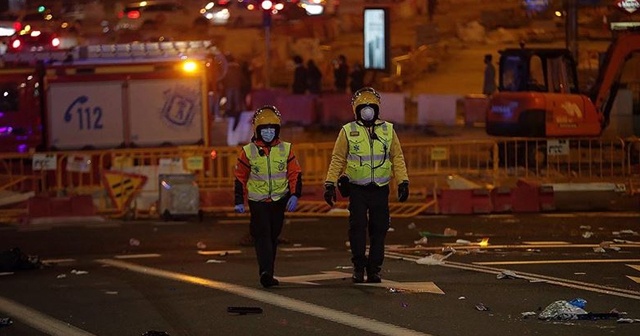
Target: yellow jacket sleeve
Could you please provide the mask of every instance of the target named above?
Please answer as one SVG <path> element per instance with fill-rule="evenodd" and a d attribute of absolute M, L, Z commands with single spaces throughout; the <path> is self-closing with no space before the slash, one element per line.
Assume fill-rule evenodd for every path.
<path fill-rule="evenodd" d="M 330 182 L 337 185 L 337 180 L 344 171 L 347 163 L 348 145 L 346 134 L 344 129 L 342 127 L 339 134 L 335 142 L 327 175 L 325 182 Z"/>
<path fill-rule="evenodd" d="M 392 163 L 393 174 L 395 178 L 397 185 L 404 181 L 409 181 L 407 170 L 403 153 L 400 142 L 394 128 L 392 136 L 392 141 L 390 151 L 390 156 Z"/>

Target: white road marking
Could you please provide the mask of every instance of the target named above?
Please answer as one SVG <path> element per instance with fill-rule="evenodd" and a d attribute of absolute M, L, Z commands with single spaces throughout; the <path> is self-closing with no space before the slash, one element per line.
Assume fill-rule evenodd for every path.
<path fill-rule="evenodd" d="M 638 271 L 640 271 L 640 265 L 625 265 L 632 268 Z"/>
<path fill-rule="evenodd" d="M 160 254 L 156 254 L 152 253 L 150 254 L 140 254 L 122 255 L 118 255 L 114 256 L 114 258 L 119 259 L 133 259 L 152 258 L 156 258 L 161 256 Z"/>
<path fill-rule="evenodd" d="M 628 278 L 635 282 L 640 284 L 640 277 L 631 276 L 627 275 Z M 631 265 L 627 264 L 626 266 L 630 267 L 638 271 L 640 271 L 640 265 Z"/>
<path fill-rule="evenodd" d="M 210 251 L 206 250 L 200 250 L 199 249 L 198 254 L 203 255 L 216 255 L 221 256 L 235 254 L 240 254 L 243 252 L 240 250 L 214 250 Z"/>
<path fill-rule="evenodd" d="M 71 325 L 67 322 L 61 321 L 30 308 L 8 299 L 0 297 L 0 310 L 25 324 L 46 334 L 56 336 L 90 336 L 94 335 Z"/>
<path fill-rule="evenodd" d="M 388 280 L 383 279 L 381 283 L 363 283 L 358 285 L 378 287 L 391 288 L 402 291 L 417 293 L 425 293 L 442 294 L 446 294 L 435 283 L 431 282 L 399 282 Z"/>
<path fill-rule="evenodd" d="M 280 251 L 287 252 L 299 252 L 318 251 L 323 251 L 327 249 L 323 247 L 294 247 L 288 248 L 282 247 L 284 248 L 279 248 Z"/>
<path fill-rule="evenodd" d="M 480 247 L 477 243 L 474 245 L 460 245 L 443 243 L 441 247 L 435 246 L 427 247 L 423 246 L 417 247 L 402 247 L 387 249 L 400 253 L 404 252 L 425 251 L 441 251 L 443 246 L 455 246 L 455 248 L 460 250 L 467 249 L 479 250 L 502 249 L 531 249 L 554 248 L 592 248 L 601 247 L 600 244 L 544 244 L 536 245 L 532 244 L 514 245 L 489 245 Z M 640 248 L 640 244 L 611 244 L 611 247 L 630 248 Z"/>
<path fill-rule="evenodd" d="M 186 274 L 173 272 L 110 259 L 95 260 L 100 263 L 127 270 L 143 274 L 197 285 L 222 291 L 286 309 L 313 316 L 344 325 L 376 334 L 405 336 L 416 335 L 428 335 L 424 333 L 353 314 L 332 309 L 316 305 L 303 301 L 286 297 L 263 290 L 259 290 L 228 283 L 221 282 L 193 276 Z"/>
<path fill-rule="evenodd" d="M 407 245 L 403 244 L 386 244 L 385 246 L 385 250 L 386 249 L 392 250 L 400 248 L 404 248 L 408 247 Z"/>
<path fill-rule="evenodd" d="M 318 274 L 302 275 L 298 276 L 280 277 L 276 277 L 280 282 L 311 285 L 319 285 L 316 283 L 312 281 L 332 280 L 339 279 L 349 279 L 352 275 L 349 273 L 334 271 L 323 271 L 322 273 Z"/>
<path fill-rule="evenodd" d="M 595 263 L 613 263 L 636 262 L 640 262 L 640 259 L 574 259 L 570 260 L 544 260 L 522 261 L 510 261 L 488 262 L 473 262 L 473 264 L 480 265 L 522 265 L 545 264 L 562 264 Z"/>
<path fill-rule="evenodd" d="M 595 284 L 553 277 L 525 272 L 516 272 L 519 278 L 527 280 L 531 282 L 542 282 L 570 288 L 585 290 L 598 293 L 640 300 L 640 292 Z M 505 270 L 484 266 L 446 261 L 439 266 L 486 273 L 497 275 Z M 385 257 L 402 260 L 406 260 L 414 262 L 420 258 L 419 256 L 400 254 L 402 253 L 385 253 Z"/>
<path fill-rule="evenodd" d="M 15 272 L 0 272 L 0 276 L 11 275 L 15 274 L 13 273 Z"/>
<path fill-rule="evenodd" d="M 389 288 L 394 288 L 403 291 L 418 293 L 426 293 L 445 294 L 434 282 L 399 282 L 383 279 L 381 283 L 368 283 L 356 284 L 367 286 Z M 298 276 L 280 277 L 276 278 L 281 282 L 286 283 L 292 283 L 310 285 L 319 285 L 316 281 L 343 279 L 350 279 L 352 274 L 336 271 L 324 271 L 319 274 L 302 275 Z"/>
<path fill-rule="evenodd" d="M 640 277 L 628 276 L 626 276 L 630 279 L 635 282 L 640 284 Z"/>

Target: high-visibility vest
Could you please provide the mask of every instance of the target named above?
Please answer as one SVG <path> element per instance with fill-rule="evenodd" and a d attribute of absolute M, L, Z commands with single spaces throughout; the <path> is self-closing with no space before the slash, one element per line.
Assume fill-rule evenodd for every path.
<path fill-rule="evenodd" d="M 277 146 L 271 147 L 268 155 L 263 152 L 260 155 L 261 149 L 253 143 L 248 144 L 243 147 L 244 152 L 249 160 L 251 171 L 247 183 L 247 189 L 248 199 L 254 201 L 263 201 L 269 199 L 276 201 L 286 196 L 289 191 L 287 172 L 288 159 L 290 152 L 291 144 L 286 142 L 280 142 Z"/>
<path fill-rule="evenodd" d="M 386 185 L 391 181 L 392 167 L 392 163 L 390 157 L 390 150 L 393 134 L 393 124 L 386 122 L 373 128 L 376 136 L 370 137 L 368 129 L 354 121 L 343 126 L 347 136 L 348 147 L 346 175 L 349 177 L 350 183 L 358 185 L 365 185 L 374 184 L 380 186 Z"/>

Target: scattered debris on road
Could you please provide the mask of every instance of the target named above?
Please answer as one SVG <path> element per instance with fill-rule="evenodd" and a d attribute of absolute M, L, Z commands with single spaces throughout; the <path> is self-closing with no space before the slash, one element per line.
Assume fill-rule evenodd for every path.
<path fill-rule="evenodd" d="M 13 322 L 11 318 L 5 317 L 7 318 L 0 318 L 0 327 L 4 327 L 9 326 L 14 323 Z"/>
<path fill-rule="evenodd" d="M 231 306 L 227 308 L 227 312 L 231 314 L 243 315 L 252 314 L 261 314 L 263 311 L 263 309 L 259 307 L 245 307 L 241 306 L 233 307 L 235 306 Z"/>

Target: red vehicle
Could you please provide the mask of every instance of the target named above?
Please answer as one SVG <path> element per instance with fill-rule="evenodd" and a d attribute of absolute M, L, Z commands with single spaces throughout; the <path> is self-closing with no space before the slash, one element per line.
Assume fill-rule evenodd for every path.
<path fill-rule="evenodd" d="M 77 48 L 71 52 L 9 53 L 3 56 L 5 67 L 0 69 L 0 147 L 3 152 L 26 152 L 36 150 L 59 150 L 115 148 L 120 147 L 152 147 L 178 145 L 210 145 L 209 92 L 218 75 L 217 67 L 211 65 L 212 47 L 205 41 L 147 43 L 106 45 Z"/>
<path fill-rule="evenodd" d="M 640 49 L 640 33 L 626 32 L 618 36 L 611 44 L 600 68 L 597 81 L 589 94 L 579 92 L 575 63 L 569 51 L 564 49 L 539 49 L 527 48 L 502 50 L 499 67 L 499 91 L 491 96 L 486 116 L 486 130 L 489 135 L 515 137 L 592 137 L 599 136 L 608 124 L 611 110 L 619 85 L 619 80 L 624 64 L 631 55 Z"/>
<path fill-rule="evenodd" d="M 61 39 L 54 33 L 46 31 L 36 31 L 22 32 L 11 37 L 8 46 L 7 52 L 33 52 L 42 51 L 59 50 L 61 46 Z"/>
<path fill-rule="evenodd" d="M 546 138 L 580 138 L 599 137 L 610 122 L 610 115 L 617 92 L 621 84 L 620 79 L 623 68 L 632 55 L 640 49 L 640 33 L 629 31 L 620 33 L 612 42 L 599 69 L 597 80 L 589 93 L 581 93 L 578 86 L 576 65 L 569 51 L 565 49 L 543 49 L 527 48 L 502 50 L 499 65 L 499 91 L 491 96 L 486 114 L 486 132 L 492 136 L 523 138 L 502 142 L 498 148 L 498 159 L 500 165 L 539 166 L 546 164 L 548 151 Z M 570 147 L 578 146 L 589 140 L 572 140 L 568 142 Z"/>

